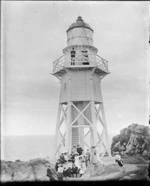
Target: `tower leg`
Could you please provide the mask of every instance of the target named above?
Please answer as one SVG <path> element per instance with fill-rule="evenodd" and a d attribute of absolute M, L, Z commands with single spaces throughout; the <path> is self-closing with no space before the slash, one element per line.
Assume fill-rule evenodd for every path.
<path fill-rule="evenodd" d="M 97 142 L 97 127 L 96 116 L 95 109 L 95 105 L 94 101 L 91 101 L 91 108 L 92 122 L 92 132 L 91 130 L 92 134 L 92 143 L 91 141 L 92 146 L 96 146 Z"/>
<path fill-rule="evenodd" d="M 112 157 L 111 156 L 111 151 L 110 150 L 109 137 L 107 127 L 105 114 L 104 107 L 103 103 L 101 103 L 102 119 L 103 119 L 104 127 L 103 125 L 104 129 L 103 128 L 105 137 L 106 145 L 108 156 Z"/>
<path fill-rule="evenodd" d="M 68 102 L 67 107 L 67 115 L 66 130 L 66 141 L 65 146 L 66 144 L 67 151 L 70 155 L 71 151 L 72 145 L 72 132 L 71 117 L 71 102 Z"/>
<path fill-rule="evenodd" d="M 55 135 L 55 141 L 54 146 L 55 144 L 54 148 L 56 148 L 55 151 L 55 155 L 58 153 L 60 144 L 59 145 L 60 137 L 60 133 L 59 128 L 60 122 L 61 108 L 60 104 L 59 104 L 57 118 L 56 130 Z"/>

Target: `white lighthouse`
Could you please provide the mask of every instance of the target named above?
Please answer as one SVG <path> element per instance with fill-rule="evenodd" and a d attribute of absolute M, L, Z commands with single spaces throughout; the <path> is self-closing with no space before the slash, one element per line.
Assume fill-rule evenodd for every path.
<path fill-rule="evenodd" d="M 53 62 L 53 75 L 57 77 L 60 80 L 61 86 L 57 120 L 55 142 L 55 153 L 58 154 L 64 149 L 70 154 L 72 147 L 78 144 L 84 149 L 89 148 L 95 145 L 102 156 L 106 155 L 110 156 L 110 149 L 104 107 L 101 90 L 101 80 L 109 73 L 108 68 L 108 62 L 97 54 L 98 49 L 93 46 L 93 30 L 88 24 L 84 22 L 80 16 L 79 16 L 76 21 L 68 28 L 67 33 L 67 47 L 63 49 L 63 56 Z"/>

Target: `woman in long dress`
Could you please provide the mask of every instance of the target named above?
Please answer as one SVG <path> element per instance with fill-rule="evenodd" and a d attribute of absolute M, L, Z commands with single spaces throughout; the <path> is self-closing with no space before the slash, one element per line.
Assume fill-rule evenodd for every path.
<path fill-rule="evenodd" d="M 94 164 L 95 168 L 96 169 L 98 161 L 96 147 L 94 146 L 92 147 L 91 148 L 91 164 Z"/>

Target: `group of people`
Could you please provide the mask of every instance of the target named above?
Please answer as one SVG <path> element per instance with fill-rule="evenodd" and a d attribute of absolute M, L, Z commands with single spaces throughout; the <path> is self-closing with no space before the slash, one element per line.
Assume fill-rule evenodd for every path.
<path fill-rule="evenodd" d="M 84 173 L 86 169 L 90 162 L 91 154 L 89 149 L 88 148 L 85 154 L 81 146 L 80 145 L 74 146 L 73 147 L 71 153 L 68 157 L 67 152 L 61 153 L 59 158 L 56 163 L 55 167 L 56 171 L 64 177 L 64 178 L 69 177 L 81 177 Z"/>
<path fill-rule="evenodd" d="M 89 164 L 93 164 L 95 168 L 96 169 L 98 165 L 98 156 L 95 145 L 94 147 L 93 145 L 90 150 L 88 148 L 86 152 L 84 152 L 84 151 L 80 145 L 73 146 L 73 147 L 71 152 L 69 156 L 66 152 L 61 153 L 55 165 L 55 169 L 58 175 L 57 174 L 57 179 L 59 180 L 63 180 L 67 178 L 68 177 L 74 177 L 72 178 L 80 177 L 85 173 L 86 169 Z M 123 162 L 119 153 L 118 151 L 115 156 L 115 160 L 118 164 L 119 166 L 123 166 L 124 163 Z M 50 175 L 51 175 L 52 178 L 50 178 L 51 180 L 53 179 L 51 171 L 52 170 L 48 170 L 47 174 Z M 49 177 L 51 176 L 47 176 Z"/>

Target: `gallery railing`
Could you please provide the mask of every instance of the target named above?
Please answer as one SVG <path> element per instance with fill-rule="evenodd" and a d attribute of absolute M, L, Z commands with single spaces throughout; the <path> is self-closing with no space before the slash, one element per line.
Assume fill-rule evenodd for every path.
<path fill-rule="evenodd" d="M 53 62 L 53 73 L 55 73 L 61 70 L 62 69 L 69 67 L 75 67 L 79 66 L 81 67 L 85 67 L 85 65 L 88 66 L 86 65 L 94 66 L 106 72 L 110 72 L 108 70 L 108 61 L 102 58 L 101 56 L 93 54 L 89 54 L 85 55 L 81 54 L 79 55 L 75 55 L 75 57 L 71 57 L 71 55 L 64 55 L 59 58 Z"/>

